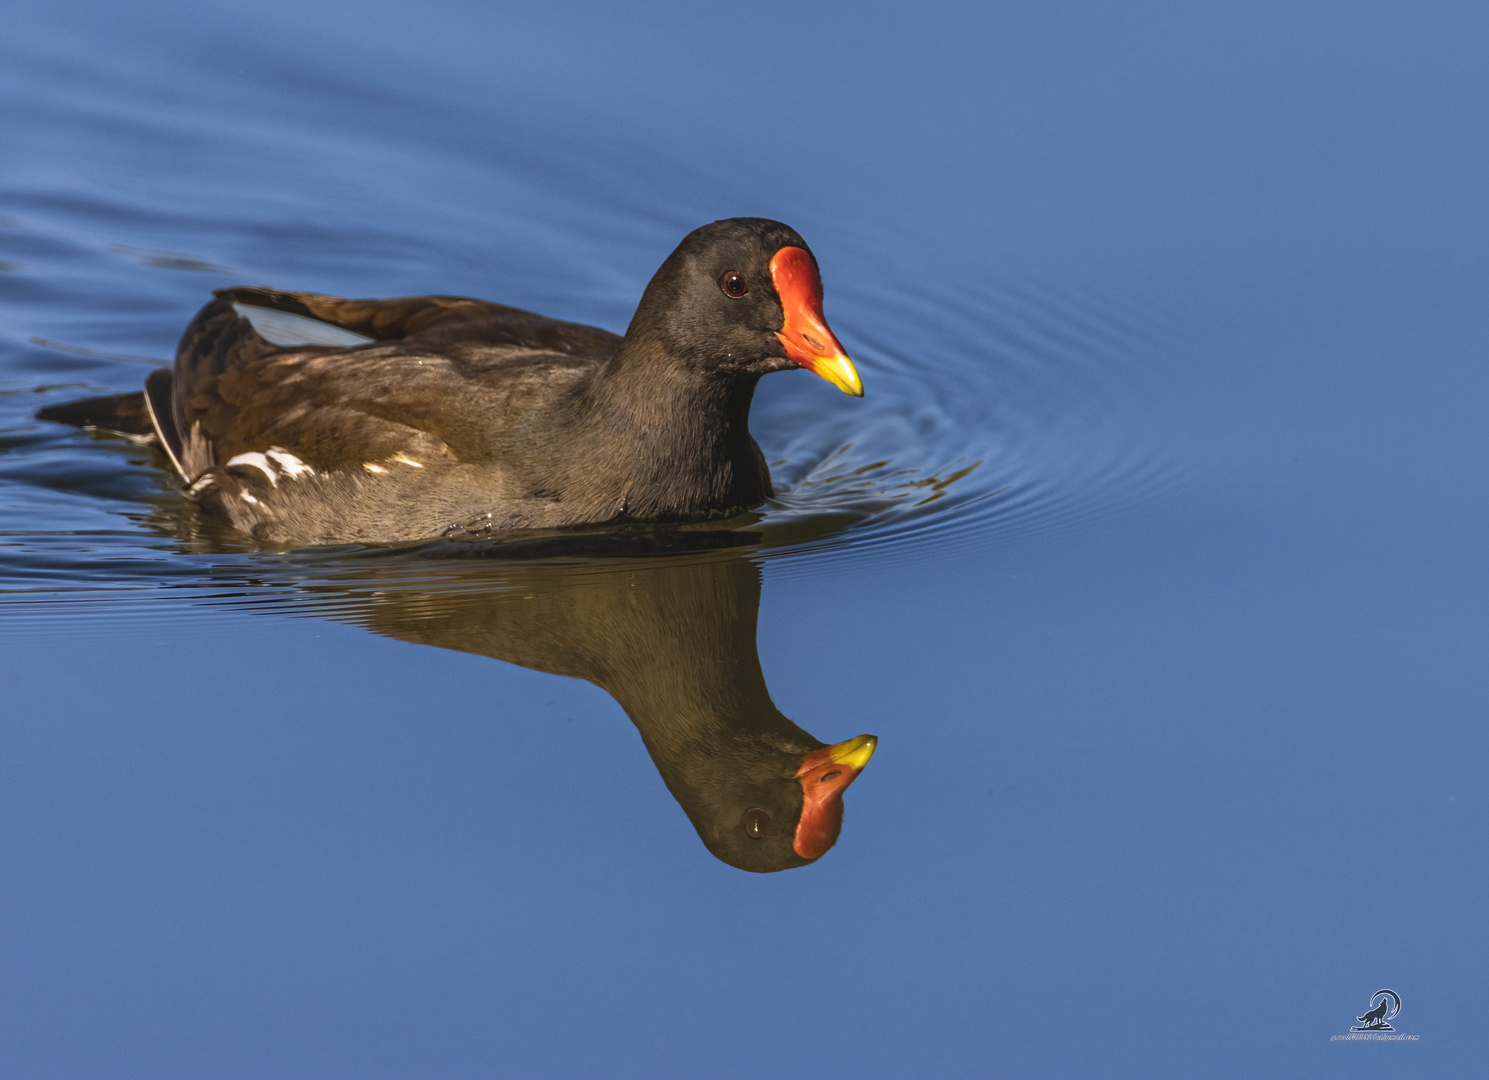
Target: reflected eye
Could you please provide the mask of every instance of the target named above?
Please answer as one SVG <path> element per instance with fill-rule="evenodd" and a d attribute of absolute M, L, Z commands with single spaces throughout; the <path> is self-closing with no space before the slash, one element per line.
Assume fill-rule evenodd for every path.
<path fill-rule="evenodd" d="M 752 839 L 761 839 L 768 835 L 770 822 L 770 816 L 766 810 L 756 807 L 746 811 L 742 817 L 741 823 L 746 835 Z"/>
<path fill-rule="evenodd" d="M 732 298 L 738 298 L 743 296 L 750 290 L 743 275 L 733 269 L 724 273 L 720 280 L 720 286 L 723 292 Z"/>

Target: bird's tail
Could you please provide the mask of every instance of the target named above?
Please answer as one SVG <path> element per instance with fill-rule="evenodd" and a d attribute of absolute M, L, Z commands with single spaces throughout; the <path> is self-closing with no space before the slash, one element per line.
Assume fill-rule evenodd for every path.
<path fill-rule="evenodd" d="M 79 400 L 46 407 L 36 413 L 37 418 L 78 427 L 94 427 L 138 438 L 154 435 L 154 430 L 145 403 L 144 392 L 135 392 Z"/>

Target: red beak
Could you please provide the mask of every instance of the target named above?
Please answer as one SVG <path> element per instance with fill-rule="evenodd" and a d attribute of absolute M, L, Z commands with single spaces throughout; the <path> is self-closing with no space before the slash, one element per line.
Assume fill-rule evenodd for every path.
<path fill-rule="evenodd" d="M 784 312 L 783 328 L 777 334 L 791 360 L 853 396 L 863 397 L 862 382 L 854 366 L 826 323 L 822 311 L 822 291 L 820 275 L 814 259 L 805 249 L 789 246 L 779 250 L 770 261 L 770 273 Z"/>

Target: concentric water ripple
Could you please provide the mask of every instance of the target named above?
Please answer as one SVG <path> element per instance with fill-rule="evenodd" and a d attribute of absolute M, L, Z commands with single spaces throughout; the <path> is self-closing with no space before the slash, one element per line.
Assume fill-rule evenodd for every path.
<path fill-rule="evenodd" d="M 785 451 L 776 472 L 781 490 L 762 524 L 766 557 L 808 562 L 851 552 L 854 559 L 918 557 L 924 547 L 942 551 L 1061 528 L 1096 513 L 1145 500 L 1179 481 L 1177 402 L 1182 392 L 1169 366 L 1181 347 L 1169 339 L 1120 325 L 1080 298 L 1026 289 L 989 290 L 980 296 L 902 295 L 896 307 L 849 298 L 843 307 L 879 332 L 863 353 L 870 396 L 864 416 L 839 412 L 825 425 L 778 397 L 757 427 L 769 452 L 780 437 Z"/>

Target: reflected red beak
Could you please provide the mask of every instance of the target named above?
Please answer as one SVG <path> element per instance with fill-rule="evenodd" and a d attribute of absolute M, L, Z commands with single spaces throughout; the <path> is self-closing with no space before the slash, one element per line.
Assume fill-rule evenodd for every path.
<path fill-rule="evenodd" d="M 807 250 L 789 245 L 779 250 L 770 261 L 770 273 L 784 312 L 784 325 L 777 335 L 791 360 L 853 396 L 863 397 L 863 386 L 856 369 L 827 325 L 822 312 L 822 291 L 820 275 L 815 261 Z"/>
<path fill-rule="evenodd" d="M 807 753 L 796 775 L 802 784 L 804 796 L 803 809 L 793 843 L 794 851 L 803 858 L 817 859 L 832 847 L 840 832 L 843 812 L 842 793 L 853 781 L 872 756 L 877 746 L 877 737 L 870 735 L 861 735 L 848 740 Z"/>

